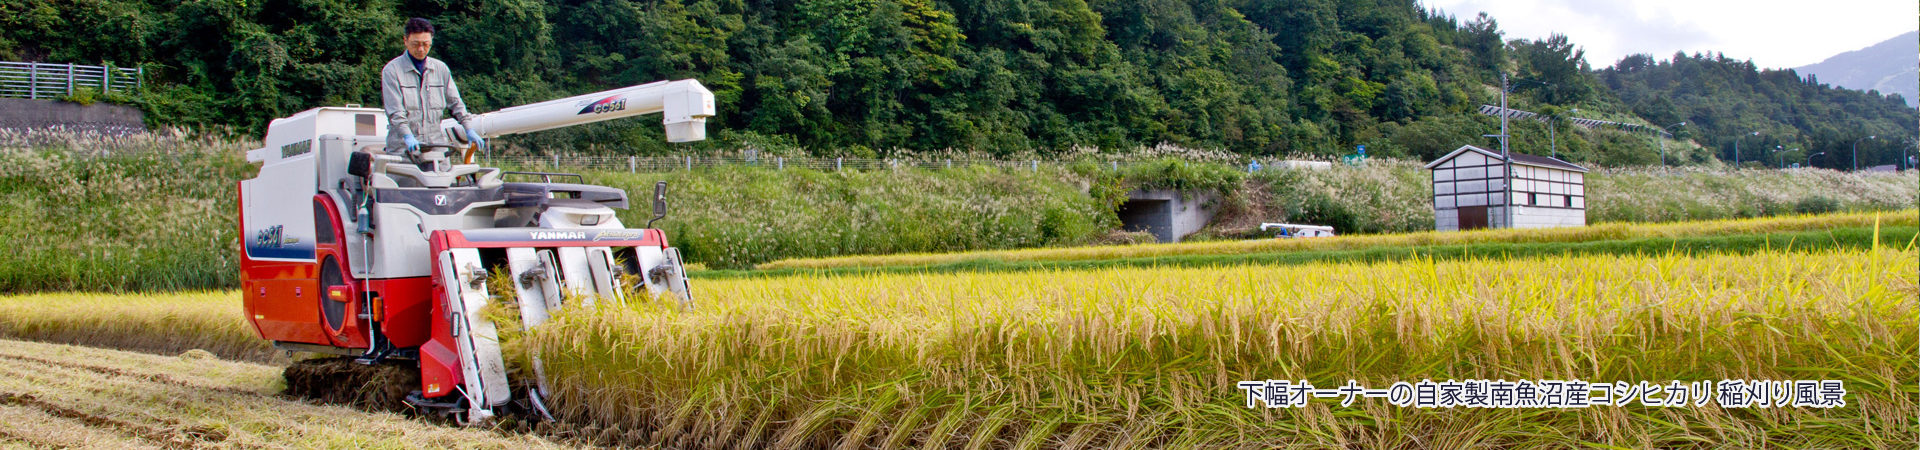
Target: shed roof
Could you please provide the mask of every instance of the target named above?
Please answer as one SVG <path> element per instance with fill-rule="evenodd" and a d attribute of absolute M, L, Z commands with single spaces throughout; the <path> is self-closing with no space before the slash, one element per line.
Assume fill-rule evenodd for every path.
<path fill-rule="evenodd" d="M 1588 169 L 1555 158 L 1513 153 L 1511 162 L 1515 164 L 1581 172 L 1588 172 Z M 1443 163 L 1467 152 L 1477 152 L 1497 161 L 1502 159 L 1501 155 L 1497 152 L 1470 145 L 1466 145 L 1441 157 L 1426 165 L 1427 169 L 1434 169 Z"/>

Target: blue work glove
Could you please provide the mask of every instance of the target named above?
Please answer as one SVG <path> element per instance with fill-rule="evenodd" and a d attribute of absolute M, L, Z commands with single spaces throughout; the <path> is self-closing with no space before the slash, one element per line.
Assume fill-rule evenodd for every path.
<path fill-rule="evenodd" d="M 476 144 L 482 148 L 486 148 L 486 141 L 476 132 L 471 129 L 467 129 L 466 134 L 468 141 Z"/>
<path fill-rule="evenodd" d="M 408 134 L 410 135 L 402 135 L 408 152 L 418 152 L 421 145 L 421 143 L 415 136 Z"/>

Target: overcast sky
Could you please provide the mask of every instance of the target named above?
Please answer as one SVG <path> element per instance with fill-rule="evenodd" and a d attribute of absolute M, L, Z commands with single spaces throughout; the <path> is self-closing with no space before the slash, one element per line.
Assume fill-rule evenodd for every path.
<path fill-rule="evenodd" d="M 1555 32 L 1567 35 L 1573 43 L 1585 49 L 1587 61 L 1596 68 L 1610 66 L 1626 54 L 1645 53 L 1667 60 L 1676 52 L 1723 52 L 1730 58 L 1753 61 L 1762 68 L 1791 68 L 1817 63 L 1835 54 L 1864 48 L 1920 28 L 1920 3 L 1915 0 L 1825 0 L 1821 1 L 1743 0 L 1422 0 L 1427 5 L 1457 16 L 1463 24 L 1483 11 L 1494 17 L 1508 39 L 1544 38 Z"/>

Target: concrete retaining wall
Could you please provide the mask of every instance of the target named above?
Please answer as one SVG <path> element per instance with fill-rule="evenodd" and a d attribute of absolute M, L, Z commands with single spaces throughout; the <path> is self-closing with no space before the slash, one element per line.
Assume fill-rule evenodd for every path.
<path fill-rule="evenodd" d="M 0 129 L 35 129 L 56 128 L 114 134 L 128 134 L 146 131 L 142 112 L 134 107 L 96 102 L 88 106 L 53 100 L 39 100 L 0 98 Z"/>
<path fill-rule="evenodd" d="M 1515 208 L 1513 220 L 1517 228 L 1540 228 L 1582 226 L 1586 225 L 1586 216 L 1584 209 L 1532 207 L 1520 206 Z M 1436 231 L 1456 231 L 1460 229 L 1459 210 L 1449 208 L 1445 209 L 1435 208 Z M 1487 209 L 1489 228 L 1504 228 L 1505 216 L 1504 207 L 1496 206 Z"/>
<path fill-rule="evenodd" d="M 1515 207 L 1513 220 L 1516 228 L 1578 227 L 1586 225 L 1586 218 L 1584 209 L 1552 208 L 1519 206 Z M 1495 214 L 1503 214 L 1500 208 L 1491 208 Z M 1501 222 L 1504 218 L 1497 218 L 1491 222 Z"/>

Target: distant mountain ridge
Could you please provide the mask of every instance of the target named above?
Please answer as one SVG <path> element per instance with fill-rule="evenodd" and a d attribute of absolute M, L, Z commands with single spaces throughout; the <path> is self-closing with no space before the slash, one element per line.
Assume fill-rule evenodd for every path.
<path fill-rule="evenodd" d="M 1909 106 L 1920 106 L 1920 66 L 1920 31 L 1907 33 L 1867 48 L 1838 54 L 1819 63 L 1798 68 L 1798 72 L 1804 75 L 1813 74 L 1821 82 L 1840 87 L 1861 90 L 1877 90 L 1883 94 L 1897 93 L 1902 95 Z"/>

